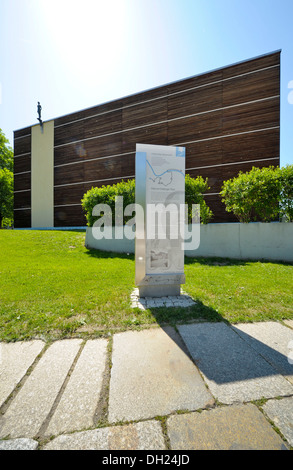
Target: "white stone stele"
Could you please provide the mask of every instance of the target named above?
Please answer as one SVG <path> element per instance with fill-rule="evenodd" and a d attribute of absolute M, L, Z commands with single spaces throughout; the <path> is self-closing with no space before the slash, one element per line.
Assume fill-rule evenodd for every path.
<path fill-rule="evenodd" d="M 138 288 L 135 288 L 132 293 L 130 297 L 131 297 L 131 308 L 139 308 L 142 310 L 146 310 L 147 308 L 166 307 L 188 307 L 192 306 L 197 303 L 181 289 L 180 295 L 167 296 L 159 297 L 143 297 L 145 298 L 140 297 Z"/>

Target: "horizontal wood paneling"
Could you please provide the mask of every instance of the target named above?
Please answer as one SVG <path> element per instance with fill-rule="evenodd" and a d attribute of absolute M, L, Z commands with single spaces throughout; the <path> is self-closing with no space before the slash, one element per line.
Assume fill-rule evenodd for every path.
<path fill-rule="evenodd" d="M 250 171 L 252 167 L 253 166 L 257 168 L 261 168 L 266 167 L 271 165 L 276 166 L 271 162 L 257 161 L 252 164 L 249 162 L 244 162 L 242 163 L 240 168 L 235 169 L 235 167 L 231 165 L 231 166 L 228 165 L 222 168 L 222 176 L 223 180 L 225 180 L 233 178 L 238 175 L 238 174 L 240 170 L 244 173 Z"/>
<path fill-rule="evenodd" d="M 268 158 L 279 157 L 280 133 L 279 129 L 273 129 L 260 132 L 234 136 L 227 138 L 221 140 L 223 156 L 223 163 L 236 162 L 240 162 L 248 160 L 254 160 Z"/>
<path fill-rule="evenodd" d="M 26 209 L 24 210 L 14 210 L 14 228 L 26 228 L 31 227 L 31 148 L 31 127 L 28 127 L 14 132 L 14 200 L 14 209 Z"/>
<path fill-rule="evenodd" d="M 280 63 L 280 52 L 270 54 L 260 57 L 229 66 L 222 69 L 222 73 L 223 79 L 250 72 L 273 66 L 278 66 Z"/>
<path fill-rule="evenodd" d="M 223 139 L 216 139 L 214 140 L 197 142 L 186 145 L 186 168 L 200 167 L 204 166 L 217 165 L 222 164 L 222 151 Z"/>
<path fill-rule="evenodd" d="M 85 165 L 84 178 L 85 181 L 89 181 L 119 177 L 122 175 L 123 169 L 123 163 L 126 157 L 116 157 L 112 158 L 105 159 L 105 158 L 99 160 L 87 162 Z"/>
<path fill-rule="evenodd" d="M 16 157 L 19 155 L 26 153 L 30 153 L 31 151 L 31 137 L 29 134 L 28 136 L 17 139 L 14 140 L 14 156 Z"/>
<path fill-rule="evenodd" d="M 118 110 L 107 115 L 103 115 L 91 118 L 84 122 L 84 137 L 85 139 L 111 133 L 115 133 L 122 130 L 122 111 Z"/>
<path fill-rule="evenodd" d="M 167 86 L 165 85 L 166 86 L 162 86 L 133 94 L 129 96 L 123 98 L 123 107 L 124 109 L 129 106 L 136 105 L 138 104 L 139 106 L 144 102 L 152 100 L 154 102 L 159 99 L 166 96 L 167 94 Z"/>
<path fill-rule="evenodd" d="M 54 208 L 54 227 L 70 227 L 75 226 L 77 227 L 86 226 L 86 219 L 82 210 L 81 206 L 73 206 L 69 207 L 59 208 Z"/>
<path fill-rule="evenodd" d="M 135 152 L 136 148 L 136 143 L 144 143 L 162 145 L 168 145 L 168 135 L 167 124 L 161 124 L 134 130 L 130 132 L 123 132 L 122 137 L 122 152 Z"/>
<path fill-rule="evenodd" d="M 166 96 L 165 98 L 157 100 L 144 103 L 138 106 L 127 107 L 123 109 L 122 120 L 122 125 L 123 129 L 127 129 L 145 125 L 150 123 L 154 123 L 162 121 L 166 121 L 168 117 L 167 107 L 168 101 Z"/>
<path fill-rule="evenodd" d="M 243 106 L 239 106 L 223 110 L 222 115 L 222 133 L 225 135 L 236 133 L 252 131 L 254 130 L 277 126 L 280 124 L 280 115 L 279 117 L 280 102 L 279 98 L 275 98 L 269 100 L 251 103 Z"/>
<path fill-rule="evenodd" d="M 27 171 L 31 171 L 31 155 L 29 154 L 27 155 L 21 156 L 14 159 L 14 174 Z"/>
<path fill-rule="evenodd" d="M 265 98 L 266 98 L 280 94 L 280 74 L 279 69 L 271 68 L 260 72 L 247 75 L 223 82 L 222 87 L 223 107 Z"/>
<path fill-rule="evenodd" d="M 79 120 L 83 118 L 89 118 L 102 113 L 107 113 L 123 106 L 123 99 L 113 100 L 113 101 L 96 106 L 75 112 L 58 118 L 54 120 L 55 124 L 55 128 L 62 126 L 66 126 L 71 122 Z"/>
<path fill-rule="evenodd" d="M 195 177 L 199 175 L 209 178 L 210 193 L 220 192 L 223 180 L 237 175 L 240 170 L 247 171 L 254 166 L 278 165 L 279 159 L 280 129 L 280 56 L 279 52 L 192 77 L 83 110 L 55 119 L 54 156 L 54 206 L 63 205 L 55 208 L 55 226 L 85 225 L 85 220 L 80 203 L 85 192 L 92 187 L 116 183 L 135 175 L 135 152 L 137 142 L 160 145 L 184 145 L 186 149 L 186 172 Z M 218 195 L 209 195 L 206 199 L 214 213 L 213 222 L 236 220 L 231 214 L 226 213 Z M 30 153 L 30 136 L 15 140 L 17 154 Z M 27 159 L 21 156 L 15 166 L 17 172 L 28 171 L 30 164 L 30 154 Z M 29 176 L 16 179 L 16 185 L 21 188 L 28 184 Z M 27 128 L 16 132 L 15 137 L 30 134 Z"/>
<path fill-rule="evenodd" d="M 81 200 L 85 192 L 84 185 L 83 183 L 74 185 L 70 186 L 56 187 L 54 189 L 54 206 L 64 205 L 79 204 L 81 203 Z"/>
<path fill-rule="evenodd" d="M 219 136 L 222 132 L 222 111 L 217 111 L 210 114 L 206 114 L 169 122 L 168 125 L 168 143 L 171 145 L 179 144 L 191 141 L 210 138 Z"/>
<path fill-rule="evenodd" d="M 60 127 L 55 126 L 54 133 L 54 144 L 55 146 L 62 145 L 66 143 L 68 143 L 78 141 L 84 139 L 84 125 L 85 127 L 84 121 L 80 121 L 82 122 L 75 122 L 71 123 L 68 125 Z"/>
<path fill-rule="evenodd" d="M 70 184 L 79 182 L 84 181 L 84 165 L 82 162 L 81 164 L 62 167 L 55 167 L 54 170 L 54 185 L 57 186 L 65 184 Z"/>
<path fill-rule="evenodd" d="M 131 178 L 127 178 L 127 176 L 126 174 L 124 178 L 110 179 L 106 181 L 100 181 L 96 183 L 92 184 L 91 182 L 87 183 L 84 184 L 84 186 L 85 192 L 89 190 L 93 187 L 99 187 L 116 184 L 119 182 L 123 181 L 122 180 L 126 181 L 129 179 L 133 179 Z"/>
<path fill-rule="evenodd" d="M 197 87 L 201 87 L 203 90 L 205 86 L 218 81 L 222 80 L 222 70 L 217 70 L 213 71 L 192 77 L 176 82 L 166 85 L 166 87 L 168 90 L 168 94 L 178 93 L 183 92 L 192 88 Z"/>
<path fill-rule="evenodd" d="M 215 193 L 220 191 L 222 184 L 222 167 L 216 167 L 212 168 L 205 168 L 194 170 L 190 170 L 185 172 L 191 175 L 190 176 L 194 177 L 201 176 L 205 179 L 208 178 L 208 184 L 210 188 L 207 192 Z"/>
<path fill-rule="evenodd" d="M 210 85 L 204 88 L 199 88 L 183 93 L 168 96 L 168 119 L 174 119 L 182 116 L 184 111 L 184 115 L 189 115 L 217 109 L 222 107 L 222 84 L 220 83 L 214 85 Z"/>
<path fill-rule="evenodd" d="M 19 210 L 14 210 L 14 227 L 17 228 L 30 228 L 31 226 L 31 211 L 29 208 L 28 210 L 24 210 L 18 211 Z"/>
<path fill-rule="evenodd" d="M 17 175 L 14 175 L 14 189 L 15 191 L 19 191 L 29 189 L 31 188 L 31 173 L 29 172 L 30 173 L 25 173 Z"/>
<path fill-rule="evenodd" d="M 238 222 L 238 219 L 231 213 L 226 212 L 225 207 L 225 206 L 221 201 L 221 197 L 217 195 L 209 195 L 205 197 L 205 199 L 208 206 L 209 206 L 213 213 L 213 217 L 212 222 L 216 222 L 215 221 L 219 223 L 224 222 Z"/>
<path fill-rule="evenodd" d="M 122 153 L 122 134 L 116 135 L 111 135 L 111 138 L 107 137 L 102 137 L 95 139 L 73 144 L 75 145 L 67 145 L 60 148 L 55 148 L 54 155 L 55 165 L 60 165 L 75 162 L 107 156 L 110 156 Z"/>
<path fill-rule="evenodd" d="M 17 193 L 14 193 L 14 209 L 29 208 L 31 207 L 31 191 L 29 190 L 30 191 L 25 191 Z"/>
<path fill-rule="evenodd" d="M 19 139 L 21 137 L 28 136 L 26 135 L 31 135 L 31 127 L 27 127 L 19 130 L 14 131 L 14 139 Z"/>

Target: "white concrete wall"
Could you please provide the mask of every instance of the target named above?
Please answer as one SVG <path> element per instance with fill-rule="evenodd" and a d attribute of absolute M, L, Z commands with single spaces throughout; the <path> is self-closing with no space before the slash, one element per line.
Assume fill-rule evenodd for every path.
<path fill-rule="evenodd" d="M 201 225 L 200 244 L 198 249 L 193 251 L 187 251 L 185 255 L 196 257 L 222 257 L 240 259 L 262 259 L 288 261 L 293 261 L 293 223 L 250 223 L 246 224 L 238 223 L 228 223 L 224 224 L 215 224 Z"/>
<path fill-rule="evenodd" d="M 98 249 L 103 251 L 107 251 L 121 253 L 134 253 L 135 249 L 135 240 L 130 240 L 124 237 L 121 239 L 115 239 L 114 227 L 112 230 L 112 239 L 104 239 L 98 240 L 94 237 L 94 233 L 95 229 L 92 227 L 87 227 L 86 233 L 85 246 L 90 249 Z"/>
<path fill-rule="evenodd" d="M 199 247 L 195 250 L 185 252 L 185 255 L 191 257 L 218 257 L 240 259 L 259 259 L 276 260 L 293 262 L 293 223 L 252 223 L 246 224 L 234 223 L 200 225 L 200 242 Z M 86 237 L 86 247 L 108 251 L 134 253 L 134 240 L 122 239 L 123 240 L 108 239 L 96 240 L 93 235 L 92 228 L 87 228 Z"/>

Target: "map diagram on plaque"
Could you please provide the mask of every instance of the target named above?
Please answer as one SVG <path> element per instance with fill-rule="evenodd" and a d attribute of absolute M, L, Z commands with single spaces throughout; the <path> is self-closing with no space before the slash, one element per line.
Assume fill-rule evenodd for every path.
<path fill-rule="evenodd" d="M 152 182 L 158 185 L 167 186 L 171 185 L 173 181 L 174 177 L 174 172 L 180 173 L 183 177 L 185 177 L 184 173 L 180 170 L 175 168 L 169 168 L 162 172 L 158 173 L 156 173 L 156 172 L 151 164 L 147 159 L 146 161 L 147 163 L 152 172 L 150 177 L 149 178 Z"/>

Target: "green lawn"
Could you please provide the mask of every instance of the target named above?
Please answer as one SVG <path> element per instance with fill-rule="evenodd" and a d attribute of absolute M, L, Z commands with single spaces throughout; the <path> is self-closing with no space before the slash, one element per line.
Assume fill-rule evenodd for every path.
<path fill-rule="evenodd" d="M 226 320 L 232 323 L 251 321 L 293 319 L 293 265 L 280 263 L 258 262 L 248 262 L 214 259 L 186 259 L 185 271 L 186 279 L 185 289 L 198 303 L 190 308 L 160 308 L 143 311 L 130 308 L 130 294 L 134 287 L 134 256 L 87 250 L 84 246 L 85 232 L 62 231 L 0 230 L 0 341 L 10 341 L 34 338 L 49 340 L 73 336 L 101 336 L 113 331 L 137 328 L 156 323 L 160 324 L 182 322 L 198 319 L 206 319 L 210 321 Z"/>

